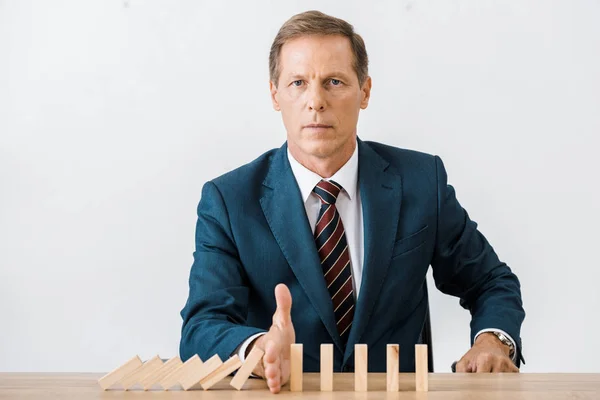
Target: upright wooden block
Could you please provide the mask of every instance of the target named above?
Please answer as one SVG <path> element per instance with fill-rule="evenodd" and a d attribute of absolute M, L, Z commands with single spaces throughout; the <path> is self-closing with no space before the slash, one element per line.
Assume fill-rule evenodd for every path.
<path fill-rule="evenodd" d="M 368 348 L 366 344 L 355 344 L 355 391 L 362 392 L 366 392 L 368 389 Z"/>
<path fill-rule="evenodd" d="M 168 390 L 176 384 L 180 383 L 180 379 L 188 375 L 191 370 L 195 370 L 199 369 L 204 364 L 197 354 L 196 354 L 185 362 L 168 374 L 159 382 L 164 390 Z"/>
<path fill-rule="evenodd" d="M 416 392 L 428 392 L 428 350 L 427 345 L 415 345 L 415 366 Z"/>
<path fill-rule="evenodd" d="M 123 378 L 120 382 L 125 390 L 128 390 L 142 379 L 148 375 L 154 372 L 159 369 L 164 364 L 160 357 L 157 355 L 152 358 L 148 360 L 141 366 Z"/>
<path fill-rule="evenodd" d="M 183 364 L 179 356 L 177 356 L 172 358 L 165 363 L 157 370 L 141 379 L 140 382 L 144 390 L 148 390 L 154 385 L 160 382 L 161 380 Z"/>
<path fill-rule="evenodd" d="M 386 350 L 386 363 L 387 367 L 386 384 L 386 390 L 389 392 L 395 392 L 399 391 L 399 344 L 388 344 Z"/>
<path fill-rule="evenodd" d="M 141 359 L 136 355 L 121 366 L 110 372 L 99 379 L 98 383 L 104 391 L 106 390 L 126 376 L 138 368 L 143 365 Z"/>
<path fill-rule="evenodd" d="M 291 371 L 290 376 L 290 391 L 295 392 L 299 392 L 303 390 L 303 345 L 295 343 L 291 345 L 291 352 L 290 367 Z"/>
<path fill-rule="evenodd" d="M 320 351 L 320 367 L 321 391 L 333 391 L 333 359 L 334 353 L 333 344 L 321 344 Z"/>
<path fill-rule="evenodd" d="M 222 365 L 223 363 L 218 354 L 216 354 L 200 366 L 189 369 L 184 375 L 179 378 L 179 382 L 186 391 L 192 389 L 196 389 L 200 388 L 200 383 L 202 379 L 203 379 Z"/>
<path fill-rule="evenodd" d="M 237 354 L 230 358 L 220 366 L 200 381 L 200 384 L 204 390 L 207 390 L 211 387 L 242 366 L 242 363 Z"/>
<path fill-rule="evenodd" d="M 241 390 L 243 386 L 256 366 L 262 359 L 264 355 L 264 351 L 259 348 L 254 346 L 246 358 L 246 359 L 241 367 L 237 372 L 230 382 L 231 386 L 238 390 Z"/>

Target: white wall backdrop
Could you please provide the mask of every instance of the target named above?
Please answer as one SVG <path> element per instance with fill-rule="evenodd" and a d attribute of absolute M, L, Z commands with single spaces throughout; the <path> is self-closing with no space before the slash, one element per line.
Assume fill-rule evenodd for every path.
<path fill-rule="evenodd" d="M 176 356 L 194 244 L 195 214 L 203 182 L 253 159 L 286 139 L 280 115 L 271 109 L 268 91 L 268 49 L 280 25 L 293 14 L 314 8 L 350 21 L 366 41 L 373 83 L 372 102 L 359 121 L 360 137 L 437 154 L 443 158 L 458 197 L 500 255 L 520 277 L 527 316 L 522 330 L 527 372 L 599 372 L 599 259 L 600 193 L 597 156 L 600 131 L 600 3 L 593 0 L 437 0 L 351 1 L 160 1 L 156 0 L 64 1 L 5 1 L 0 1 L 0 371 L 108 371 L 138 353 L 143 358 Z M 443 372 L 469 348 L 469 315 L 453 298 L 431 290 L 436 371 Z"/>

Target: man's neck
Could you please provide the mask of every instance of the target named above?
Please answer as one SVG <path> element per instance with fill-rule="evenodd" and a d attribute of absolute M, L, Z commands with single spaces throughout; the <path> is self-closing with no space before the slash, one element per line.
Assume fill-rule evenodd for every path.
<path fill-rule="evenodd" d="M 322 158 L 309 155 L 292 146 L 287 145 L 291 154 L 295 160 L 309 170 L 317 174 L 321 177 L 326 179 L 332 176 L 349 161 L 354 151 L 357 144 L 356 140 L 353 140 L 329 157 L 324 157 Z"/>

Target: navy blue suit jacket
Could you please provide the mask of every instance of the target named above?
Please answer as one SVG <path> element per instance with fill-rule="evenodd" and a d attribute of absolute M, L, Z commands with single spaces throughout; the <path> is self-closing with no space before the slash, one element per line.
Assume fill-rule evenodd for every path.
<path fill-rule="evenodd" d="M 181 313 L 183 322 L 179 356 L 185 361 L 196 353 L 204 360 L 217 353 L 223 359 L 230 357 L 245 339 L 270 327 L 275 309 L 274 287 L 279 283 L 285 283 L 291 291 L 293 302 L 291 314 L 296 333 L 296 342 L 304 344 L 304 371 L 319 371 L 320 343 L 334 343 L 334 371 L 352 371 L 354 343 L 368 343 L 368 367 L 370 372 L 385 372 L 386 344 L 400 344 L 400 371 L 414 371 L 414 344 L 419 343 L 427 311 L 426 273 L 431 264 L 437 288 L 444 293 L 460 298 L 460 304 L 471 312 L 471 343 L 479 329 L 500 328 L 516 339 L 520 358 L 520 328 L 525 315 L 522 305 L 519 280 L 499 258 L 456 199 L 453 187 L 447 184 L 447 174 L 439 157 L 358 139 L 359 170 L 358 181 L 363 210 L 364 232 L 364 261 L 362 283 L 347 346 L 343 348 L 336 326 L 331 299 L 326 288 L 320 262 L 299 189 L 287 159 L 287 145 L 267 152 L 254 161 L 205 184 L 197 211 L 196 244 L 189 280 L 189 297 Z"/>

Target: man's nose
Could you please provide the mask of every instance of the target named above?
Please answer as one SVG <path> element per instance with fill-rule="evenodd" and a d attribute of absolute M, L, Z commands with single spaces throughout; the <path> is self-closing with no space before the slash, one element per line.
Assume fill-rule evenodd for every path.
<path fill-rule="evenodd" d="M 323 92 L 323 88 L 317 86 L 308 91 L 308 97 L 309 95 L 308 104 L 310 111 L 324 111 L 326 104 L 325 97 Z"/>

